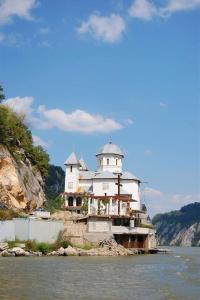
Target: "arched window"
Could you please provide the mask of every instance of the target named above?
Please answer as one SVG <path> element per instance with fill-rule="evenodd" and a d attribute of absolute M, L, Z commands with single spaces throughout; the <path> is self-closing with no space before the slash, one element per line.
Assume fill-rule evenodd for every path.
<path fill-rule="evenodd" d="M 74 171 L 73 170 L 73 167 L 71 165 L 70 167 L 70 172 Z"/>
<path fill-rule="evenodd" d="M 107 165 L 109 165 L 109 159 L 107 159 Z"/>
<path fill-rule="evenodd" d="M 118 164 L 118 159 L 116 159 L 116 167 Z"/>
<path fill-rule="evenodd" d="M 73 206 L 73 197 L 69 197 L 68 200 L 68 206 Z"/>
<path fill-rule="evenodd" d="M 82 205 L 82 201 L 81 197 L 77 197 L 76 200 L 76 206 L 81 206 Z"/>

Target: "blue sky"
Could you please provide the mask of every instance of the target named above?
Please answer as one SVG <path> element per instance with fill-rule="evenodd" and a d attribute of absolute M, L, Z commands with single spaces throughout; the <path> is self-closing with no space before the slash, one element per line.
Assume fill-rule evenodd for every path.
<path fill-rule="evenodd" d="M 0 82 L 4 86 L 8 104 L 18 111 L 26 113 L 28 123 L 35 137 L 35 142 L 44 145 L 50 155 L 51 162 L 61 166 L 71 151 L 76 151 L 80 157 L 81 152 L 90 167 L 95 168 L 95 154 L 99 147 L 108 141 L 110 136 L 113 142 L 119 144 L 125 153 L 124 168 L 131 171 L 149 184 L 143 184 L 143 201 L 147 204 L 152 215 L 155 213 L 179 208 L 185 204 L 199 200 L 199 108 L 198 104 L 199 94 L 199 36 L 200 0 L 176 0 L 156 1 L 138 0 L 134 1 L 122 0 L 81 0 L 40 1 L 32 0 L 0 0 Z"/>

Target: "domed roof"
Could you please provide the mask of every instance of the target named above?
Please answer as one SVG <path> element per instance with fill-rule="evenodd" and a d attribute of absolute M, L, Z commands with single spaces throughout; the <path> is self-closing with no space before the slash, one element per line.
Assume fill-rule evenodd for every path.
<path fill-rule="evenodd" d="M 112 154 L 119 155 L 123 157 L 123 154 L 121 150 L 118 145 L 111 143 L 113 142 L 110 142 L 106 144 L 98 151 L 99 152 L 95 155 L 97 156 L 103 154 Z"/>

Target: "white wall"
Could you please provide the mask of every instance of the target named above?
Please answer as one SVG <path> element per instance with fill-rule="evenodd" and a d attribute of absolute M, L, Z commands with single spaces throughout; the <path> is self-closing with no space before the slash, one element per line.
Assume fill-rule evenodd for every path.
<path fill-rule="evenodd" d="M 131 194 L 133 199 L 137 201 L 138 202 L 131 202 L 130 205 L 131 208 L 136 210 L 140 210 L 140 198 L 139 189 L 139 185 L 138 181 L 128 180 L 121 180 L 122 186 L 122 188 L 128 192 L 128 194 Z"/>
<path fill-rule="evenodd" d="M 0 221 L 0 242 L 9 241 L 14 241 L 15 239 L 15 228 L 13 220 L 9 220 L 5 221 Z"/>
<path fill-rule="evenodd" d="M 107 220 L 89 220 L 88 223 L 88 232 L 108 232 L 110 231 L 110 227 L 111 221 Z"/>
<path fill-rule="evenodd" d="M 55 242 L 57 238 L 60 231 L 64 230 L 64 223 L 61 221 L 42 220 L 36 219 L 22 219 L 18 218 L 20 219 L 14 219 L 15 229 L 15 237 L 21 240 L 36 240 L 39 242 L 47 242 L 51 243 Z"/>
<path fill-rule="evenodd" d="M 72 173 L 70 170 L 70 166 L 67 165 L 66 168 L 65 175 L 66 173 L 65 180 L 65 192 L 73 193 L 77 191 L 79 178 L 79 171 L 78 166 L 74 165 L 72 167 Z M 69 182 L 72 182 L 73 184 L 73 188 L 70 189 L 68 185 Z"/>
<path fill-rule="evenodd" d="M 114 196 L 117 192 L 117 185 L 115 184 L 117 180 L 115 179 L 96 179 L 94 180 L 93 181 L 93 191 L 95 195 L 100 196 L 104 196 L 106 192 L 108 196 Z M 109 185 L 109 189 L 107 190 L 103 190 L 103 183 L 108 183 Z"/>
<path fill-rule="evenodd" d="M 120 172 L 122 171 L 122 160 L 121 156 L 108 154 L 97 155 L 97 170 L 100 171 Z M 109 166 L 107 163 L 107 159 L 109 159 Z M 117 166 L 116 163 L 116 158 L 117 160 Z M 101 160 L 101 164 L 100 162 Z"/>

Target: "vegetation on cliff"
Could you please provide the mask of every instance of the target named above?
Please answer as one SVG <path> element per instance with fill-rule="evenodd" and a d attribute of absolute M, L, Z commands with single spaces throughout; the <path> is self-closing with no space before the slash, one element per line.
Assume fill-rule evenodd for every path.
<path fill-rule="evenodd" d="M 49 200 L 51 199 L 55 199 L 57 197 L 62 193 L 63 193 L 64 189 L 65 177 L 65 173 L 61 167 L 59 166 L 50 165 L 48 170 L 48 174 L 46 178 L 45 179 L 45 186 L 44 186 L 46 198 Z"/>
<path fill-rule="evenodd" d="M 196 203 L 189 204 L 183 207 L 178 211 L 172 211 L 168 213 L 158 214 L 153 218 L 152 222 L 156 228 L 159 242 L 163 245 L 169 245 L 196 246 L 200 246 L 200 202 L 194 202 Z"/>
<path fill-rule="evenodd" d="M 5 145 L 16 160 L 23 160 L 22 153 L 18 150 L 23 149 L 27 158 L 31 161 L 32 165 L 36 167 L 41 173 L 44 178 L 48 173 L 48 167 L 49 157 L 45 150 L 40 146 L 34 146 L 31 132 L 28 128 L 24 122 L 24 116 L 18 115 L 9 108 L 0 103 L 0 144 Z"/>

